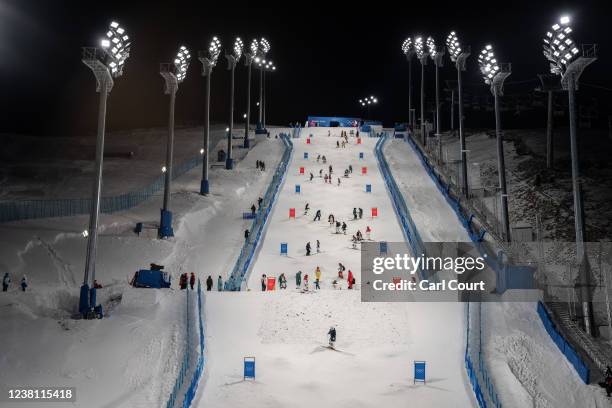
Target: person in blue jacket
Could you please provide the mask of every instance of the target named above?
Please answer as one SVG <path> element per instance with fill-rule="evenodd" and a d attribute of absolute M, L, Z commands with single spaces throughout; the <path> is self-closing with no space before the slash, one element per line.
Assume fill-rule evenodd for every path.
<path fill-rule="evenodd" d="M 23 292 L 25 292 L 28 285 L 27 283 L 27 279 L 25 275 L 24 274 L 21 280 L 20 286 L 21 286 Z"/>

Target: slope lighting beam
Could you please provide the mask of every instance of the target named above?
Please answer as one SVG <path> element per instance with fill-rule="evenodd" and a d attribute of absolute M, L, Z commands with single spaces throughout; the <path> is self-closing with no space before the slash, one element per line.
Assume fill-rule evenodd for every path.
<path fill-rule="evenodd" d="M 412 107 L 412 59 L 415 54 L 414 45 L 410 36 L 402 43 L 402 50 L 406 57 L 408 62 L 409 84 L 408 104 L 409 110 L 409 124 L 412 130 L 414 123 L 414 115 Z"/>
<path fill-rule="evenodd" d="M 580 288 L 584 320 L 585 332 L 590 335 L 592 334 L 592 307 L 587 254 L 584 247 L 585 235 L 581 191 L 577 145 L 576 113 L 575 92 L 578 88 L 579 79 L 585 68 L 597 59 L 597 48 L 595 44 L 582 45 L 582 54 L 571 37 L 572 30 L 569 16 L 563 16 L 547 32 L 543 40 L 543 53 L 550 63 L 550 70 L 552 74 L 561 76 L 561 87 L 568 92 L 569 105 L 570 139 L 572 175 L 573 194 L 577 261 L 580 266 Z"/>
<path fill-rule="evenodd" d="M 419 36 L 415 40 L 414 46 L 417 57 L 421 64 L 421 90 L 420 111 L 421 109 L 420 116 L 421 116 L 420 123 L 421 134 L 423 146 L 426 147 L 427 145 L 427 138 L 425 125 L 424 108 L 425 90 L 424 86 L 425 80 L 424 68 L 428 61 L 429 53 L 426 48 L 424 42 L 423 38 Z"/>
<path fill-rule="evenodd" d="M 165 82 L 165 86 L 164 93 L 170 97 L 169 104 L 168 136 L 166 150 L 166 159 L 164 177 L 164 186 L 163 207 L 161 210 L 160 223 L 158 233 L 159 238 L 164 238 L 174 236 L 172 225 L 172 213 L 169 209 L 171 188 L 173 169 L 174 126 L 174 119 L 176 95 L 180 83 L 185 79 L 191 57 L 189 50 L 185 46 L 181 46 L 178 51 L 173 63 L 164 63 L 160 64 L 160 74 L 163 78 Z"/>
<path fill-rule="evenodd" d="M 204 121 L 203 155 L 202 179 L 200 189 L 200 195 L 207 195 L 209 192 L 209 162 L 210 124 L 210 91 L 212 70 L 216 66 L 221 50 L 221 43 L 216 36 L 212 38 L 207 51 L 200 51 L 198 59 L 202 64 L 202 74 L 205 78 L 205 98 Z"/>
<path fill-rule="evenodd" d="M 263 109 L 264 87 L 264 71 L 262 67 L 267 63 L 266 58 L 265 60 L 267 54 L 270 50 L 270 45 L 269 41 L 262 37 L 259 42 L 259 46 L 258 55 L 255 60 L 260 68 L 260 84 L 258 110 L 259 117 L 258 118 L 258 122 L 256 130 L 256 134 L 263 134 L 268 133 L 263 125 Z"/>
<path fill-rule="evenodd" d="M 444 47 L 440 48 L 436 47 L 435 41 L 432 37 L 428 37 L 427 42 L 427 47 L 429 51 L 429 55 L 434 62 L 435 68 L 435 105 L 436 103 L 435 121 L 436 135 L 438 139 L 438 159 L 442 162 L 442 144 L 440 126 L 440 112 L 439 89 L 439 68 L 443 66 L 443 59 L 445 52 Z"/>
<path fill-rule="evenodd" d="M 457 72 L 458 105 L 460 149 L 462 184 L 462 191 L 465 197 L 469 197 L 469 191 L 467 165 L 467 154 L 463 123 L 464 123 L 463 113 L 462 90 L 462 77 L 461 72 L 466 70 L 466 61 L 470 54 L 470 47 L 462 48 L 455 32 L 453 30 L 448 36 L 446 40 L 446 45 L 452 62 L 454 62 Z"/>
<path fill-rule="evenodd" d="M 505 79 L 511 74 L 511 64 L 507 63 L 503 64 L 498 63 L 491 45 L 486 45 L 478 56 L 478 63 L 481 74 L 485 83 L 490 85 L 492 93 L 494 97 L 494 105 L 496 129 L 496 139 L 498 166 L 498 175 L 501 198 L 502 224 L 502 236 L 507 242 L 511 242 L 508 204 L 507 187 L 505 167 L 505 160 L 503 146 L 503 140 L 501 130 L 501 121 L 499 104 L 499 100 L 503 93 L 503 87 Z"/>
<path fill-rule="evenodd" d="M 250 44 L 249 48 L 245 54 L 245 64 L 248 69 L 247 92 L 247 107 L 245 117 L 245 127 L 244 148 L 249 148 L 250 144 L 249 139 L 249 134 L 251 114 L 251 88 L 252 68 L 253 60 L 257 57 L 259 48 L 259 43 L 257 39 L 253 39 Z"/>
<path fill-rule="evenodd" d="M 238 37 L 236 37 L 231 54 L 226 54 L 226 58 L 228 63 L 228 69 L 231 72 L 230 77 L 230 114 L 228 136 L 226 162 L 226 169 L 230 171 L 233 167 L 232 148 L 233 127 L 234 123 L 233 117 L 234 111 L 234 99 L 235 77 L 235 68 L 243 53 L 243 49 L 244 45 L 242 40 Z"/>
<path fill-rule="evenodd" d="M 110 25 L 105 37 L 101 39 L 99 47 L 83 47 L 82 52 L 82 62 L 93 71 L 96 81 L 96 90 L 99 94 L 99 103 L 95 166 L 96 170 L 92 194 L 92 202 L 87 236 L 88 238 L 85 269 L 83 283 L 80 289 L 79 312 L 84 318 L 91 318 L 95 316 L 94 310 L 96 306 L 96 289 L 93 284 L 95 280 L 95 269 L 101 196 L 105 131 L 106 110 L 107 98 L 114 85 L 114 79 L 120 77 L 123 73 L 124 65 L 130 54 L 131 44 L 124 28 L 114 21 Z"/>

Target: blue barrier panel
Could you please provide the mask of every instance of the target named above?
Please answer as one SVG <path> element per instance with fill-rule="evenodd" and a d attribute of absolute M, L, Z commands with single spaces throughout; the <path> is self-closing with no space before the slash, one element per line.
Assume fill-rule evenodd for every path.
<path fill-rule="evenodd" d="M 308 159 L 308 152 L 304 152 L 304 159 Z"/>
<path fill-rule="evenodd" d="M 255 218 L 255 214 L 251 212 L 243 212 L 243 219 L 253 219 Z"/>
<path fill-rule="evenodd" d="M 372 192 L 372 188 L 371 184 L 366 184 L 366 191 L 367 193 L 371 193 Z"/>
<path fill-rule="evenodd" d="M 243 379 L 245 379 L 250 378 L 255 379 L 255 357 L 244 357 L 244 374 Z"/>
<path fill-rule="evenodd" d="M 413 384 L 417 382 L 421 382 L 426 383 L 426 362 L 424 361 L 414 361 L 414 379 Z"/>
<path fill-rule="evenodd" d="M 286 243 L 281 243 L 280 246 L 280 254 L 283 255 L 287 255 L 288 253 L 288 244 Z"/>
<path fill-rule="evenodd" d="M 380 254 L 387 254 L 388 248 L 388 243 L 385 241 L 381 241 L 379 244 L 379 250 Z"/>
<path fill-rule="evenodd" d="M 365 153 L 361 152 L 359 154 L 359 159 L 364 159 L 364 154 Z"/>
<path fill-rule="evenodd" d="M 298 184 L 296 184 L 295 187 L 295 193 L 297 194 L 301 193 L 301 186 Z"/>

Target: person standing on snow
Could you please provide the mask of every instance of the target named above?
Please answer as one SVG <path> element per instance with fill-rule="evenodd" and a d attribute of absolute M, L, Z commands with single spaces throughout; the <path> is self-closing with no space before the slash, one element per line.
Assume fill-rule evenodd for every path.
<path fill-rule="evenodd" d="M 319 173 L 319 177 L 322 178 L 323 176 L 323 169 L 320 169 Z"/>
<path fill-rule="evenodd" d="M 320 280 L 321 276 L 321 270 L 319 266 L 317 266 L 315 272 L 315 276 L 317 280 Z"/>
<path fill-rule="evenodd" d="M 357 214 L 357 209 L 355 208 L 353 208 L 353 212 L 354 220 L 356 220 L 358 215 Z"/>
<path fill-rule="evenodd" d="M 224 291 L 223 290 L 223 283 L 221 275 L 219 275 L 217 281 L 217 286 L 218 292 Z"/>
<path fill-rule="evenodd" d="M 262 274 L 261 283 L 261 285 L 262 291 L 266 291 L 266 287 L 267 279 L 265 274 Z"/>
<path fill-rule="evenodd" d="M 342 224 L 342 230 L 344 234 L 345 236 L 346 234 L 347 225 L 344 221 Z"/>
<path fill-rule="evenodd" d="M 307 242 L 305 249 L 306 249 L 306 256 L 310 256 L 311 252 L 311 247 L 310 242 Z"/>
<path fill-rule="evenodd" d="M 351 270 L 349 270 L 348 273 L 348 289 L 352 289 L 354 284 L 355 284 L 355 279 Z"/>
<path fill-rule="evenodd" d="M 366 230 L 366 234 L 367 240 L 371 240 L 370 235 L 371 237 L 371 231 L 372 231 L 369 225 L 368 227 L 367 225 Z"/>
<path fill-rule="evenodd" d="M 301 276 L 302 272 L 300 271 L 298 271 L 295 276 L 296 286 L 297 289 L 299 289 L 301 285 Z"/>
<path fill-rule="evenodd" d="M 308 281 L 309 279 L 308 274 L 305 274 L 304 277 L 304 290 L 307 291 L 309 290 L 308 285 Z"/>
<path fill-rule="evenodd" d="M 6 272 L 3 278 L 3 292 L 7 292 L 10 282 L 11 282 L 10 277 L 8 272 Z"/>
<path fill-rule="evenodd" d="M 317 253 L 320 253 L 320 242 L 317 238 L 316 243 L 316 249 Z"/>
<path fill-rule="evenodd" d="M 250 233 L 248 229 L 247 228 L 244 232 L 244 236 L 245 240 L 248 240 Z"/>
<path fill-rule="evenodd" d="M 252 216 L 255 216 L 256 212 L 256 208 L 254 204 L 251 207 L 251 212 Z"/>
<path fill-rule="evenodd" d="M 312 172 L 310 172 L 310 181 L 312 181 L 314 177 Z"/>
<path fill-rule="evenodd" d="M 359 219 L 362 219 L 363 215 L 363 209 L 361 208 L 358 209 Z"/>
<path fill-rule="evenodd" d="M 353 170 L 352 165 L 349 165 L 348 169 L 349 171 L 349 173 L 353 173 Z"/>
<path fill-rule="evenodd" d="M 280 273 L 282 274 L 279 277 L 279 283 L 280 289 L 286 289 L 287 287 L 287 283 L 286 278 L 284 273 Z"/>
<path fill-rule="evenodd" d="M 352 247 L 353 249 L 357 249 L 357 239 L 355 235 L 353 235 L 351 240 L 352 242 Z"/>
<path fill-rule="evenodd" d="M 332 165 L 329 165 L 329 172 L 330 176 L 333 174 L 333 170 Z"/>
<path fill-rule="evenodd" d="M 206 283 L 207 291 L 211 291 L 211 290 L 213 286 L 213 280 L 211 276 L 209 275 L 207 278 Z"/>
<path fill-rule="evenodd" d="M 307 215 L 309 210 L 309 208 L 310 208 L 308 203 L 306 203 L 304 211 L 304 215 Z"/>
<path fill-rule="evenodd" d="M 194 288 L 195 282 L 195 273 L 193 272 L 191 272 L 190 278 L 190 282 L 189 280 L 191 290 L 195 289 Z"/>
<path fill-rule="evenodd" d="M 340 232 L 341 223 L 338 221 L 337 220 L 335 224 L 336 228 L 336 234 L 339 234 Z"/>
<path fill-rule="evenodd" d="M 341 263 L 339 263 L 338 266 L 338 278 L 340 279 L 344 279 L 343 276 L 344 271 L 346 270 L 345 266 Z"/>
<path fill-rule="evenodd" d="M 335 327 L 333 326 L 331 326 L 329 332 L 328 330 L 329 342 L 329 346 L 334 349 L 334 345 L 336 341 L 336 336 L 337 336 Z"/>
<path fill-rule="evenodd" d="M 27 279 L 25 274 L 24 274 L 21 280 L 20 286 L 21 286 L 23 292 L 25 292 L 28 285 L 27 283 Z"/>

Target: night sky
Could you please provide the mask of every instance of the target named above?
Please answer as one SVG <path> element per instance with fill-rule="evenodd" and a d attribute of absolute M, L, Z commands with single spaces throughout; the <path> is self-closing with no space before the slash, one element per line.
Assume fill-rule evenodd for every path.
<path fill-rule="evenodd" d="M 513 72 L 509 82 L 532 79 L 549 68 L 541 52 L 541 39 L 547 28 L 563 14 L 571 15 L 576 43 L 599 43 L 600 59 L 587 69 L 582 81 L 612 89 L 610 7 L 604 2 L 583 1 L 458 3 L 444 8 L 441 2 L 356 2 L 334 5 L 329 2 L 284 2 L 279 5 L 261 2 L 241 4 L 236 2 L 140 1 L 96 1 L 0 0 L 0 42 L 1 120 L 0 131 L 53 136 L 69 136 L 93 133 L 96 123 L 97 98 L 93 75 L 80 61 L 80 47 L 97 44 L 113 18 L 125 26 L 132 39 L 132 51 L 123 76 L 117 80 L 109 100 L 108 129 L 142 128 L 165 125 L 167 104 L 158 63 L 171 61 L 179 45 L 186 45 L 197 57 L 197 51 L 205 48 L 213 35 L 219 36 L 224 46 L 231 44 L 238 34 L 247 45 L 253 37 L 266 37 L 272 43 L 269 58 L 278 66 L 270 85 L 268 123 L 280 124 L 305 119 L 308 114 L 335 115 L 361 115 L 358 98 L 374 93 L 381 101 L 372 114 L 387 124 L 406 119 L 408 82 L 406 61 L 399 47 L 406 36 L 433 35 L 441 44 L 450 30 L 456 30 L 462 44 L 471 45 L 474 56 L 486 43 L 493 43 L 499 62 L 512 62 Z M 200 62 L 195 58 L 177 96 L 177 125 L 200 124 L 203 119 L 203 81 Z M 224 122 L 228 118 L 229 82 L 224 58 L 212 76 L 212 122 Z M 236 117 L 240 118 L 245 110 L 246 67 L 241 64 L 237 70 Z M 479 84 L 476 59 L 473 55 L 469 60 L 466 83 Z M 453 79 L 456 74 L 447 58 L 441 79 Z M 428 86 L 433 86 L 433 66 L 431 62 L 427 69 Z M 415 76 L 413 96 L 416 102 L 418 80 Z M 415 61 L 413 67 L 415 75 L 421 70 Z M 255 80 L 252 93 L 257 96 L 257 84 Z"/>

